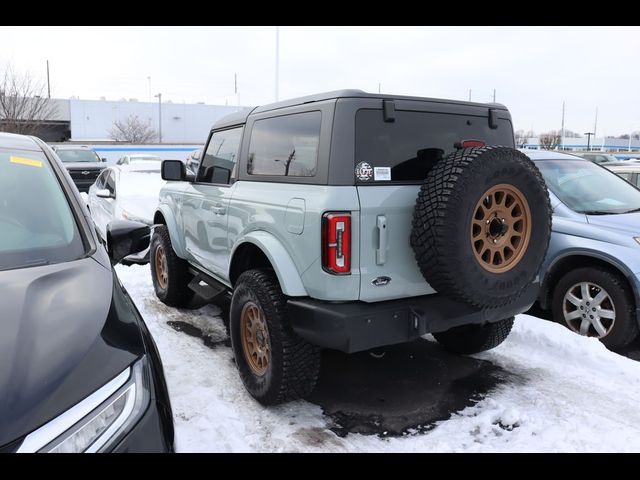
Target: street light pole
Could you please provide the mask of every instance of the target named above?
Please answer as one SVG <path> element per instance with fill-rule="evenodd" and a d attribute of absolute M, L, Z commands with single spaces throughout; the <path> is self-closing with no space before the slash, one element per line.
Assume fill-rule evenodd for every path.
<path fill-rule="evenodd" d="M 590 151 L 590 138 L 595 134 L 592 132 L 585 132 L 584 135 L 587 135 L 588 139 L 587 151 Z"/>
<path fill-rule="evenodd" d="M 159 107 L 159 142 L 161 145 L 162 141 L 162 131 L 161 112 L 161 99 L 162 95 L 163 94 L 159 93 L 153 97 L 158 97 Z"/>

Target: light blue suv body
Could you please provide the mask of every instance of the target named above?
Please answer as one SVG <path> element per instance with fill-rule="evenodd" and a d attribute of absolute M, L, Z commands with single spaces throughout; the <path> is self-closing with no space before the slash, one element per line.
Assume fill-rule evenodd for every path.
<path fill-rule="evenodd" d="M 521 150 L 536 163 L 547 183 L 553 210 L 553 220 L 552 233 L 547 254 L 540 273 L 542 284 L 539 303 L 543 310 L 553 310 L 557 288 L 562 278 L 579 269 L 604 269 L 619 277 L 626 293 L 632 302 L 634 323 L 640 321 L 640 245 L 640 212 L 623 213 L 640 207 L 640 191 L 604 168 L 576 156 L 550 151 Z M 600 211 L 584 211 L 568 205 L 568 200 L 581 201 L 576 197 L 567 196 L 567 188 L 554 183 L 559 178 L 568 185 L 569 177 L 574 176 L 573 180 L 585 182 L 584 178 L 590 176 L 587 172 L 599 177 L 598 188 L 586 189 L 593 192 L 593 198 L 602 203 L 610 202 L 608 208 L 615 206 L 615 196 L 624 190 L 625 198 L 635 199 L 635 205 L 630 208 L 621 206 L 608 214 Z M 629 327 L 629 334 L 608 346 L 618 347 L 633 340 L 632 336 L 637 333 L 637 328 Z M 599 337 L 607 344 L 606 337 L 589 330 L 588 335 Z M 553 312 L 554 320 L 564 323 L 557 313 Z M 550 168 L 548 162 L 553 162 L 558 168 Z M 562 168 L 562 174 L 553 174 Z M 561 195 L 566 197 L 563 202 Z"/>

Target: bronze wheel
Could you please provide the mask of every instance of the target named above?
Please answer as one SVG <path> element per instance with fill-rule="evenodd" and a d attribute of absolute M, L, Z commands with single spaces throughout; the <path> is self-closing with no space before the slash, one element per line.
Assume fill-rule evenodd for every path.
<path fill-rule="evenodd" d="M 160 288 L 165 289 L 167 288 L 168 280 L 168 273 L 167 260 L 166 255 L 164 249 L 160 244 L 156 249 L 154 258 L 155 264 L 156 279 Z"/>
<path fill-rule="evenodd" d="M 531 211 L 527 200 L 520 190 L 512 185 L 504 183 L 493 186 L 483 194 L 475 206 L 470 233 L 470 237 L 475 257 L 481 266 L 489 272 L 498 274 L 509 271 L 519 263 L 527 249 L 531 234 Z"/>
<path fill-rule="evenodd" d="M 264 314 L 261 308 L 253 302 L 247 302 L 242 309 L 240 321 L 240 332 L 244 356 L 250 368 L 256 375 L 261 376 L 265 375 L 269 366 L 271 353 L 268 328 Z"/>

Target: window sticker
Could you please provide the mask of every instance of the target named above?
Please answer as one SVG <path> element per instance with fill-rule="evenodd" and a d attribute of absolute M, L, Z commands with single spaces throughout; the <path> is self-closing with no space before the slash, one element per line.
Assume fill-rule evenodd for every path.
<path fill-rule="evenodd" d="M 355 173 L 358 180 L 363 181 L 368 181 L 372 179 L 373 173 L 373 169 L 369 163 L 362 161 L 357 164 L 355 169 Z"/>
<path fill-rule="evenodd" d="M 10 162 L 13 163 L 25 165 L 35 167 L 42 168 L 42 161 L 38 160 L 21 157 L 15 156 L 10 156 Z"/>
<path fill-rule="evenodd" d="M 390 181 L 391 179 L 391 167 L 374 167 L 374 181 Z"/>

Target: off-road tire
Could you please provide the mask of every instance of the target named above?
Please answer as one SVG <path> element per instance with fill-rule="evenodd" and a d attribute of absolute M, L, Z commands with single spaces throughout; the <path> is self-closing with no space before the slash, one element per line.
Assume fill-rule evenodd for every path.
<path fill-rule="evenodd" d="M 492 349 L 500 344 L 506 339 L 510 332 L 514 322 L 514 318 L 512 317 L 493 323 L 489 323 L 482 325 L 465 325 L 453 328 L 444 332 L 434 333 L 432 334 L 440 344 L 449 352 L 459 354 L 472 354 L 481 352 Z"/>
<path fill-rule="evenodd" d="M 472 147 L 458 150 L 437 163 L 427 176 L 419 192 L 414 212 L 410 241 L 419 267 L 425 279 L 437 292 L 479 308 L 504 306 L 515 301 L 536 277 L 547 250 L 551 227 L 551 207 L 545 183 L 535 164 L 523 153 L 509 147 Z M 488 271 L 493 266 L 481 261 L 473 243 L 479 209 L 482 201 L 488 198 L 485 194 L 496 188 L 512 189 L 520 199 L 528 219 L 526 239 L 510 267 L 507 263 L 507 254 L 503 255 L 507 271 L 502 272 Z M 479 238 L 482 246 L 493 238 L 482 232 Z M 514 227 L 508 235 L 518 235 Z M 505 231 L 499 231 L 498 238 L 505 235 Z M 495 196 L 495 205 L 501 197 Z M 485 213 L 490 215 L 491 209 L 487 208 Z"/>
<path fill-rule="evenodd" d="M 320 349 L 297 336 L 290 326 L 287 319 L 286 298 L 282 292 L 274 271 L 253 269 L 242 273 L 235 284 L 230 311 L 230 337 L 237 367 L 241 378 L 247 390 L 256 400 L 265 405 L 272 405 L 306 397 L 312 392 L 316 384 L 320 368 Z M 257 375 L 248 364 L 241 336 L 241 315 L 244 307 L 249 301 L 262 310 L 267 326 L 270 345 L 270 358 L 266 372 L 262 375 Z"/>
<path fill-rule="evenodd" d="M 172 246 L 170 236 L 166 225 L 155 226 L 151 241 L 149 254 L 151 273 L 154 289 L 157 296 L 162 302 L 169 306 L 176 307 L 182 307 L 187 305 L 193 298 L 194 292 L 188 288 L 188 284 L 191 280 L 192 276 L 188 271 L 188 263 L 184 260 L 177 256 Z M 156 263 L 156 255 L 158 248 L 161 248 L 166 258 L 166 262 L 167 276 L 166 283 L 163 287 L 158 279 Z"/>

